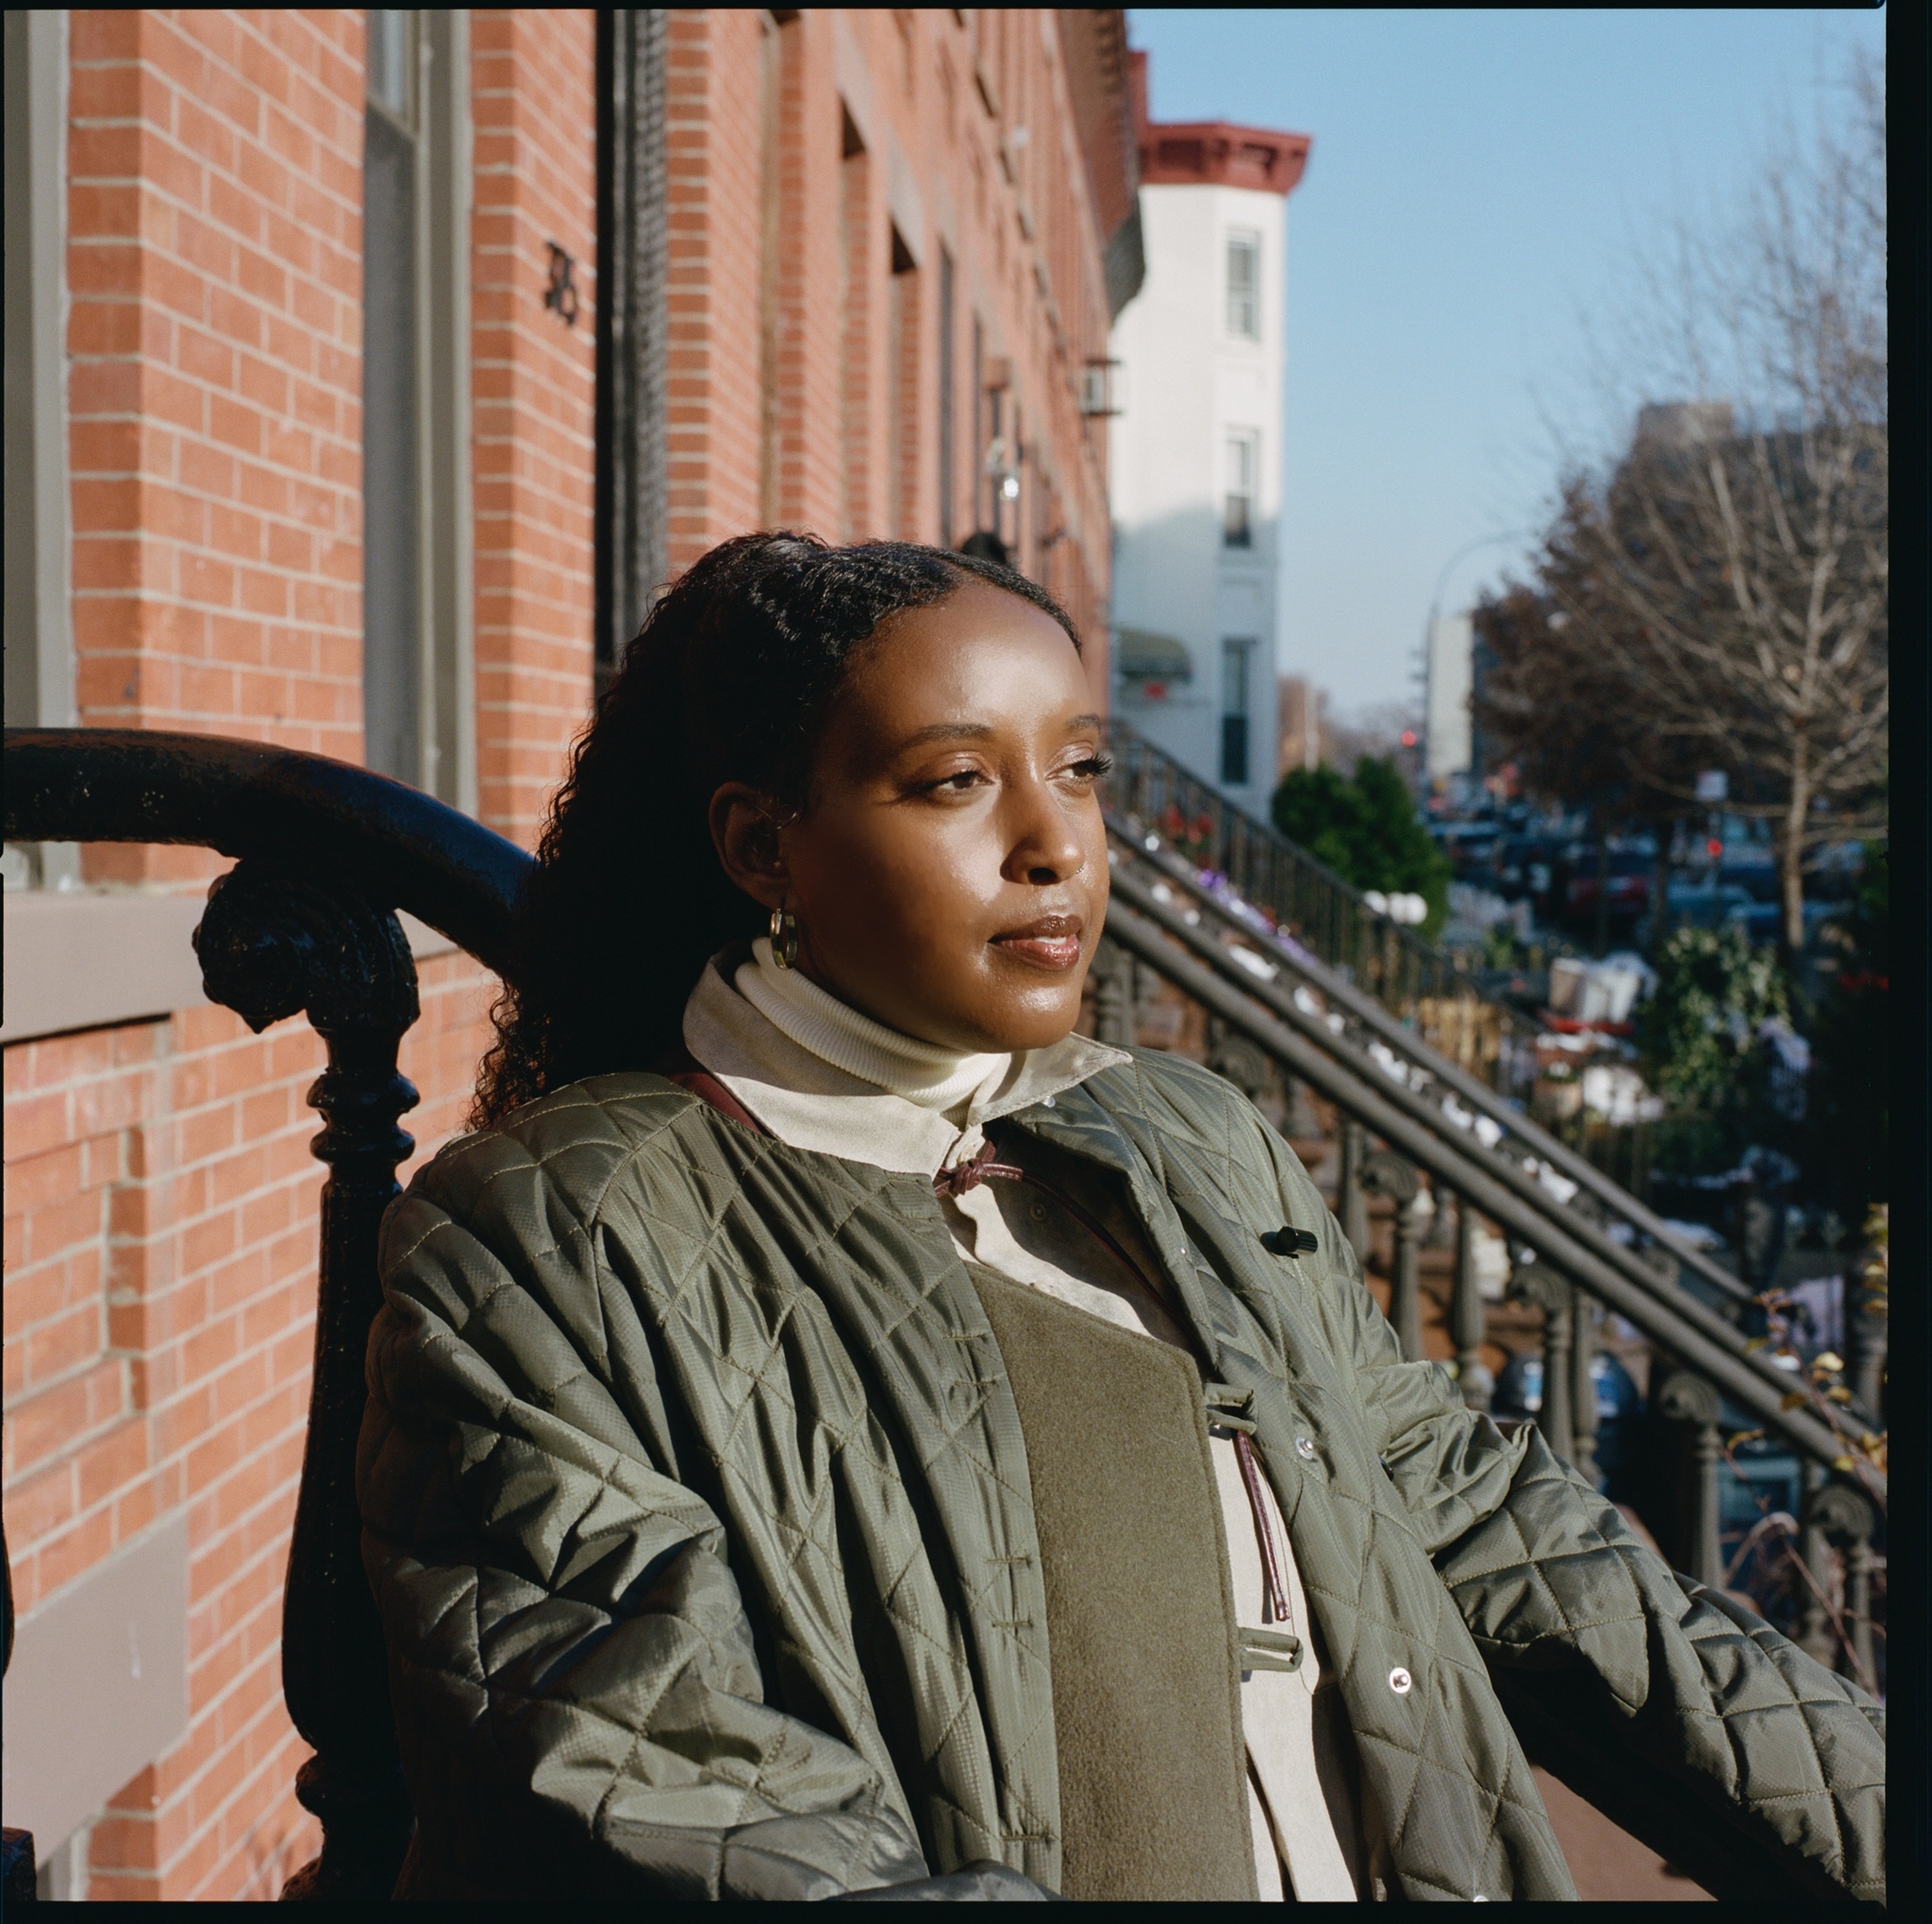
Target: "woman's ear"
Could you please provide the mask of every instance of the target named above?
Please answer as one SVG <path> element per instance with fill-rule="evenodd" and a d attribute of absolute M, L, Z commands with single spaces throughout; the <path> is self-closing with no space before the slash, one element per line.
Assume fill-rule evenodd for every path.
<path fill-rule="evenodd" d="M 785 904 L 790 889 L 790 876 L 784 859 L 776 808 L 771 798 L 741 783 L 727 783 L 715 791 L 708 808 L 708 825 L 721 864 L 734 884 L 761 905 L 774 910 Z"/>

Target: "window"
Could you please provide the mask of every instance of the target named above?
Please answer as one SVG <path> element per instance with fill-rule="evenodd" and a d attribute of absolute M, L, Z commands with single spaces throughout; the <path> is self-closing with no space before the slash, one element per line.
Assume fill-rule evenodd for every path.
<path fill-rule="evenodd" d="M 874 319 L 871 299 L 871 158 L 849 111 L 841 111 L 841 155 L 840 217 L 842 329 L 841 429 L 843 445 L 842 538 L 847 543 L 874 535 L 874 474 L 870 441 L 873 414 L 872 366 Z"/>
<path fill-rule="evenodd" d="M 70 601 L 71 537 L 63 324 L 65 261 L 67 12 L 8 8 L 5 22 L 5 191 L 6 195 L 4 710 L 8 726 L 70 726 L 77 721 Z M 4 857 L 5 887 L 75 887 L 79 881 L 78 850 L 72 844 L 7 845 Z"/>
<path fill-rule="evenodd" d="M 1224 639 L 1223 645 L 1222 732 L 1220 779 L 1224 785 L 1240 787 L 1248 784 L 1250 755 L 1250 685 L 1252 658 L 1257 643 L 1251 639 Z"/>
<path fill-rule="evenodd" d="M 955 423 L 955 271 L 951 254 L 940 247 L 939 313 L 939 545 L 951 548 L 954 539 L 956 467 L 957 463 Z"/>
<path fill-rule="evenodd" d="M 470 150 L 468 14 L 462 9 L 372 10 L 368 13 L 369 89 L 365 126 L 364 316 L 364 750 L 369 765 L 469 811 L 475 806 L 470 392 Z"/>
<path fill-rule="evenodd" d="M 888 289 L 888 446 L 891 533 L 899 539 L 919 540 L 921 277 L 916 260 L 896 225 L 890 230 L 891 277 Z"/>
<path fill-rule="evenodd" d="M 1225 447 L 1226 478 L 1224 522 L 1224 545 L 1228 548 L 1246 549 L 1253 545 L 1253 520 L 1255 483 L 1257 467 L 1257 435 L 1244 430 L 1228 435 Z"/>
<path fill-rule="evenodd" d="M 1258 341 L 1260 335 L 1259 304 L 1259 274 L 1260 235 L 1255 231 L 1238 231 L 1229 234 L 1226 244 L 1226 326 L 1230 337 Z"/>

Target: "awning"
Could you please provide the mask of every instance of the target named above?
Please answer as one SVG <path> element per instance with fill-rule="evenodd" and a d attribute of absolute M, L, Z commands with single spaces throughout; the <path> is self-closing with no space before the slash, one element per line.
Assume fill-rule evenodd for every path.
<path fill-rule="evenodd" d="M 1118 630 L 1117 659 L 1122 677 L 1141 681 L 1186 682 L 1191 679 L 1191 657 L 1186 646 L 1176 639 L 1160 633 L 1124 626 Z"/>

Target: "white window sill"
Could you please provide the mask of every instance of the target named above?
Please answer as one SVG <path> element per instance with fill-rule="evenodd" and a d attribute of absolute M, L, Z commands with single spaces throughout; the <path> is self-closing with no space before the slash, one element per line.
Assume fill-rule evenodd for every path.
<path fill-rule="evenodd" d="M 4 997 L 0 997 L 0 1043 L 8 1044 L 52 1035 L 154 1020 L 207 1002 L 191 937 L 203 913 L 203 897 L 124 890 L 51 891 L 28 889 L 4 892 Z M 406 914 L 400 918 L 417 961 L 454 952 L 455 943 Z"/>

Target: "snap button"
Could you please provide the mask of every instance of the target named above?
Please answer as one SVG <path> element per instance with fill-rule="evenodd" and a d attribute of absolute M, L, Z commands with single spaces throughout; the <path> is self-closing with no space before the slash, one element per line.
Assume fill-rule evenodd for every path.
<path fill-rule="evenodd" d="M 1056 1098 L 1052 1095 L 1048 1095 L 1042 1098 L 1042 1106 L 1050 1109 L 1056 1107 Z"/>
<path fill-rule="evenodd" d="M 1310 1438 L 1305 1435 L 1296 1437 L 1295 1448 L 1298 1455 L 1304 1460 L 1312 1461 L 1316 1455 L 1316 1447 Z"/>
<path fill-rule="evenodd" d="M 1412 1680 L 1409 1672 L 1402 1667 L 1396 1667 L 1390 1672 L 1388 1681 L 1391 1690 L 1399 1696 L 1407 1694 L 1412 1686 Z"/>

